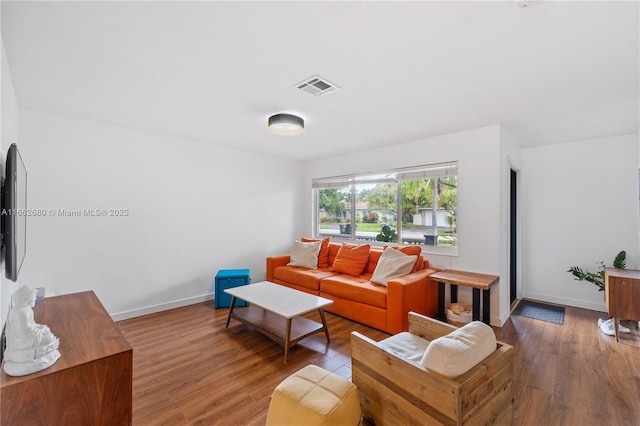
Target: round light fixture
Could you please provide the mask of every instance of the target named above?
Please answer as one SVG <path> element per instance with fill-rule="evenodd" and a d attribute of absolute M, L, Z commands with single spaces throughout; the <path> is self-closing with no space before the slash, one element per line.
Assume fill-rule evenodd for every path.
<path fill-rule="evenodd" d="M 294 135 L 301 134 L 304 130 L 304 120 L 300 117 L 295 115 L 282 113 L 273 115 L 268 120 L 268 128 L 270 132 L 279 135 Z"/>

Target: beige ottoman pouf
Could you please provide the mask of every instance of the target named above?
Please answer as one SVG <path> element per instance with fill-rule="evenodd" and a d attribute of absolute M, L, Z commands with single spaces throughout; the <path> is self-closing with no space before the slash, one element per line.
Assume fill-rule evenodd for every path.
<path fill-rule="evenodd" d="M 275 388 L 270 404 L 266 424 L 268 426 L 294 425 L 298 426 L 317 425 L 358 425 L 361 417 L 361 412 L 357 390 L 355 385 L 339 376 L 314 365 L 308 365 L 284 380 Z"/>

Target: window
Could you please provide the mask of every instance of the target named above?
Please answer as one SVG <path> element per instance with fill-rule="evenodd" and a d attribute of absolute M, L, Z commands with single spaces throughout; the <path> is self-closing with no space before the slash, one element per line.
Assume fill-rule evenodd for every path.
<path fill-rule="evenodd" d="M 431 247 L 457 247 L 457 162 L 452 162 L 363 174 L 313 179 L 313 189 L 316 202 L 314 226 L 316 230 L 316 236 L 329 236 L 333 239 L 357 242 L 373 241 L 421 245 Z"/>

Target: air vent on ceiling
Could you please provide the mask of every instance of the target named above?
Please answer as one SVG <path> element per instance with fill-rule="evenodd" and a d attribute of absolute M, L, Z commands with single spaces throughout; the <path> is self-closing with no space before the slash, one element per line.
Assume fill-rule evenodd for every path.
<path fill-rule="evenodd" d="M 316 75 L 311 77 L 310 77 L 295 85 L 299 89 L 315 96 L 320 96 L 336 91 L 339 87 L 325 79 Z"/>

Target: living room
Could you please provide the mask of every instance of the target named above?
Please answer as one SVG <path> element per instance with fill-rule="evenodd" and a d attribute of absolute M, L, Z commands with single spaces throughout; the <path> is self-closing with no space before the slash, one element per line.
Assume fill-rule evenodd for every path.
<path fill-rule="evenodd" d="M 594 286 L 576 281 L 566 271 L 573 264 L 596 270 L 598 260 L 609 264 L 618 251 L 627 250 L 627 268 L 640 268 L 638 209 L 638 5 L 634 2 L 535 2 L 527 7 L 511 1 L 486 3 L 337 3 L 207 3 L 182 9 L 179 3 L 44 3 L 2 2 L 2 154 L 16 141 L 28 171 L 28 206 L 45 209 L 127 209 L 127 217 L 28 217 L 27 252 L 17 284 L 1 278 L 0 321 L 5 323 L 12 293 L 21 283 L 61 295 L 92 289 L 116 321 L 213 299 L 213 278 L 219 269 L 250 268 L 253 281 L 264 280 L 266 256 L 290 252 L 294 240 L 314 234 L 311 179 L 451 161 L 459 161 L 458 255 L 424 252 L 431 265 L 498 275 L 501 283 L 492 293 L 491 325 L 499 327 L 509 320 L 509 170 L 519 172 L 519 219 L 517 297 L 605 312 L 604 297 Z M 304 134 L 286 139 L 267 133 L 267 116 L 285 110 L 299 111 L 307 122 Z M 294 91 L 293 85 L 316 72 L 341 87 L 336 92 L 317 98 Z M 268 52 L 303 35 L 310 39 L 296 42 L 291 52 Z M 294 48 L 302 45 L 317 46 L 330 46 L 319 53 Z M 404 90 L 389 99 L 386 86 Z M 460 290 L 460 300 L 469 301 L 472 293 Z M 274 23 L 261 23 L 265 16 L 274 16 Z"/>

